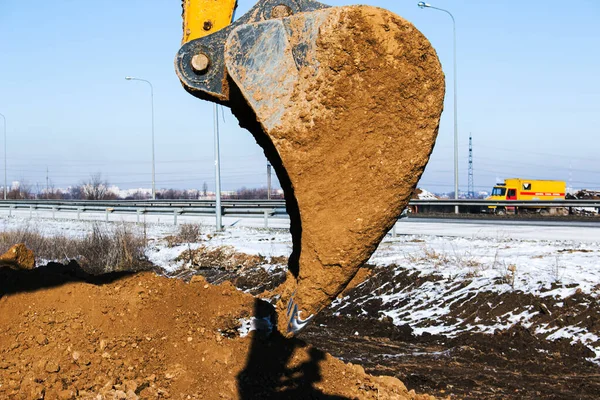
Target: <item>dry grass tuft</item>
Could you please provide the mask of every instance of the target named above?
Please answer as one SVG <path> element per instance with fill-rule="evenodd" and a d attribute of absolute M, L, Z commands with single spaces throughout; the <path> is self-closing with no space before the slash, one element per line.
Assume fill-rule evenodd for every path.
<path fill-rule="evenodd" d="M 146 269 L 149 265 L 144 253 L 146 245 L 146 238 L 133 230 L 126 224 L 122 224 L 110 229 L 95 223 L 91 233 L 77 243 L 78 247 L 78 261 L 85 270 L 91 273 L 98 274 L 114 271 L 135 271 Z"/>
<path fill-rule="evenodd" d="M 198 243 L 202 241 L 202 228 L 201 224 L 186 223 L 179 225 L 178 231 L 176 235 L 168 236 L 165 239 L 169 247 L 172 247 L 183 244 Z"/>
<path fill-rule="evenodd" d="M 65 262 L 76 260 L 87 273 L 100 274 L 115 271 L 137 271 L 151 267 L 145 256 L 146 239 L 143 234 L 134 230 L 126 224 L 112 225 L 98 223 L 93 225 L 91 232 L 80 238 L 72 238 L 65 235 L 46 236 L 36 228 L 26 226 L 14 231 L 0 232 L 0 252 L 5 252 L 13 245 L 17 243 L 23 243 L 34 252 L 37 262 L 50 261 Z"/>

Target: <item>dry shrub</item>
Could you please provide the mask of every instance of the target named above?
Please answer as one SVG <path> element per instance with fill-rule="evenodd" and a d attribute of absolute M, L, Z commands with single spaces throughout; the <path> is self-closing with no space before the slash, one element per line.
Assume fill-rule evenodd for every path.
<path fill-rule="evenodd" d="M 37 260 L 65 262 L 75 260 L 89 273 L 99 274 L 114 271 L 122 271 L 126 270 L 135 271 L 151 267 L 144 254 L 146 241 L 143 235 L 133 230 L 125 224 L 113 226 L 96 223 L 92 226 L 92 231 L 81 238 L 71 238 L 64 235 L 56 235 L 48 236 L 41 233 L 38 229 L 26 226 L 13 231 L 0 232 L 0 251 L 3 253 L 16 243 L 23 243 L 34 252 Z"/>
<path fill-rule="evenodd" d="M 180 225 L 179 226 L 178 237 L 184 242 L 189 243 L 193 243 L 201 241 L 202 233 L 201 224 L 185 223 Z"/>
<path fill-rule="evenodd" d="M 170 247 L 186 243 L 197 243 L 202 241 L 202 228 L 201 224 L 185 223 L 179 225 L 178 231 L 176 235 L 168 236 L 164 239 L 167 241 L 167 245 Z"/>
<path fill-rule="evenodd" d="M 37 229 L 26 226 L 13 231 L 0 232 L 0 253 L 3 254 L 12 246 L 19 243 L 23 243 L 27 247 L 33 251 L 37 259 L 54 260 L 59 260 L 68 259 L 69 255 L 73 258 L 75 254 L 69 250 L 72 240 L 63 235 L 57 235 L 52 237 L 48 237 L 41 234 Z"/>
<path fill-rule="evenodd" d="M 430 260 L 434 260 L 436 265 L 444 265 L 449 263 L 450 259 L 447 254 L 441 252 L 437 252 L 435 249 L 424 246 L 423 252 L 426 259 Z"/>
<path fill-rule="evenodd" d="M 144 253 L 146 245 L 146 241 L 143 235 L 133 231 L 129 226 L 123 223 L 110 229 L 99 224 L 94 224 L 92 232 L 83 239 L 78 242 L 78 260 L 83 268 L 91 273 L 99 274 L 114 271 L 136 271 L 144 269 L 149 265 Z"/>
<path fill-rule="evenodd" d="M 437 252 L 435 249 L 427 247 L 428 246 L 424 245 L 421 252 L 405 253 L 405 258 L 411 263 L 424 263 L 422 262 L 432 263 L 434 267 L 439 268 L 446 265 L 450 263 L 451 261 L 450 257 L 446 254 L 441 252 Z"/>

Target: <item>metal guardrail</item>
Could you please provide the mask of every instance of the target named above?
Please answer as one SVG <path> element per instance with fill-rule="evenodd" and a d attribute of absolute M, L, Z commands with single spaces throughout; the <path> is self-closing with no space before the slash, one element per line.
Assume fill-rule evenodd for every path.
<path fill-rule="evenodd" d="M 0 200 L 0 209 L 10 205 L 45 207 L 52 206 L 79 206 L 90 207 L 94 206 L 107 207 L 215 207 L 215 200 L 98 200 L 49 200 L 40 199 L 36 200 Z M 552 201 L 538 200 L 517 201 L 513 200 L 447 199 L 437 199 L 435 200 L 411 200 L 409 205 L 422 205 L 445 206 L 463 205 L 474 206 L 535 206 L 558 207 L 600 207 L 600 200 L 556 200 Z M 276 208 L 285 207 L 285 200 L 247 200 L 225 199 L 221 201 L 222 206 L 244 208 Z"/>
<path fill-rule="evenodd" d="M 54 206 L 80 206 L 89 207 L 93 206 L 108 207 L 205 207 L 203 206 L 215 208 L 216 200 L 118 200 L 49 200 L 39 199 L 37 200 L 0 200 L 0 208 L 6 207 L 6 204 L 23 205 L 28 206 L 32 205 L 41 207 Z M 285 207 L 285 200 L 226 200 L 221 201 L 222 205 L 233 207 L 248 207 L 252 208 L 269 207 Z"/>
<path fill-rule="evenodd" d="M 133 214 L 137 216 L 137 222 L 140 222 L 140 215 L 172 215 L 174 224 L 177 224 L 177 217 L 181 215 L 203 216 L 215 214 L 216 204 L 214 200 L 147 200 L 143 201 L 131 200 L 85 201 L 77 200 L 73 201 L 65 200 L 0 200 L 0 210 L 6 210 L 10 216 L 13 211 L 21 211 L 28 210 L 33 217 L 33 211 L 45 211 L 53 213 L 51 218 L 55 218 L 57 212 L 68 212 L 77 214 L 77 219 L 81 218 L 81 213 L 104 213 L 108 222 L 110 214 Z M 224 200 L 221 205 L 221 211 L 223 216 L 264 218 L 266 228 L 269 218 L 283 218 L 287 217 L 284 200 Z"/>
<path fill-rule="evenodd" d="M 66 212 L 77 213 L 78 220 L 82 213 L 104 213 L 107 221 L 111 213 L 122 214 L 135 214 L 139 223 L 140 216 L 145 214 L 172 215 L 176 225 L 178 215 L 194 215 L 199 216 L 214 215 L 216 204 L 214 200 L 100 200 L 96 201 L 66 200 L 0 200 L 0 211 L 5 210 L 11 215 L 14 210 L 29 210 L 32 217 L 33 211 L 50 211 L 55 218 L 56 212 Z M 463 199 L 459 200 L 411 200 L 409 205 L 414 206 L 449 207 L 457 206 L 478 207 L 531 207 L 535 208 L 550 207 L 587 207 L 600 209 L 600 200 L 570 200 L 548 201 L 497 201 Z M 223 200 L 221 206 L 223 216 L 251 217 L 264 218 L 266 228 L 270 217 L 283 218 L 287 216 L 284 200 Z"/>

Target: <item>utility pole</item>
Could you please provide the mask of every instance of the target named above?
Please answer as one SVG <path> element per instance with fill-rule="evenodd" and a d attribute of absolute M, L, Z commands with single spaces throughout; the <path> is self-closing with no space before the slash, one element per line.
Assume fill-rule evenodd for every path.
<path fill-rule="evenodd" d="M 267 191 L 268 189 L 267 197 L 270 201 L 271 197 L 271 169 L 272 167 L 270 163 L 268 161 L 267 166 Z"/>
<path fill-rule="evenodd" d="M 469 198 L 473 198 L 475 197 L 474 192 L 474 181 L 473 174 L 474 176 L 473 165 L 473 154 L 472 139 L 472 135 L 470 132 L 469 141 L 469 146 L 468 169 L 468 196 Z"/>
<path fill-rule="evenodd" d="M 47 166 L 46 171 L 46 199 L 49 199 L 49 171 Z"/>

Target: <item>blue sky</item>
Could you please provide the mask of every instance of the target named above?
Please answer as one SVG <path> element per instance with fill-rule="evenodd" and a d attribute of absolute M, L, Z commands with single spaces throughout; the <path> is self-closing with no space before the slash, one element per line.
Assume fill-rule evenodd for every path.
<path fill-rule="evenodd" d="M 99 172 L 112 183 L 128 188 L 150 186 L 150 90 L 144 83 L 125 81 L 128 74 L 152 81 L 155 90 L 157 187 L 200 188 L 204 182 L 213 187 L 212 105 L 192 97 L 181 88 L 172 63 L 181 41 L 181 0 L 105 0 L 101 2 L 0 0 L 0 112 L 8 118 L 8 179 L 45 185 L 46 167 L 55 186 L 62 187 L 87 179 L 92 173 Z M 600 164 L 597 153 L 600 146 L 600 27 L 600 1 L 431 0 L 433 5 L 450 10 L 457 19 L 458 49 L 460 190 L 467 191 L 467 153 L 469 132 L 474 136 L 475 190 L 491 189 L 497 178 L 519 177 L 567 180 L 572 187 L 600 188 Z M 431 9 L 420 10 L 414 1 L 366 0 L 362 3 L 387 8 L 414 23 L 435 46 L 447 76 L 448 90 L 438 141 L 420 186 L 437 192 L 453 190 L 452 24 L 448 15 Z M 241 129 L 227 109 L 221 124 L 222 174 L 224 190 L 266 185 L 266 160 L 249 133 Z M 238 17 L 256 3 L 251 0 L 239 0 Z M 354 3 L 331 0 L 326 3 L 336 6 Z"/>

